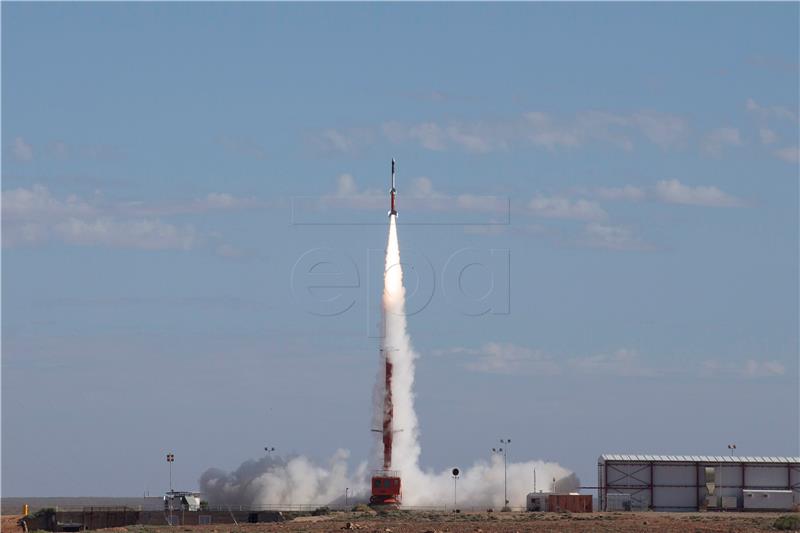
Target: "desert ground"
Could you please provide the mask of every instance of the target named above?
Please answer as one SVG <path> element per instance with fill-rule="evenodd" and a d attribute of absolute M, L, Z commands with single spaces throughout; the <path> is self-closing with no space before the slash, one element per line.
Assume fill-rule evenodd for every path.
<path fill-rule="evenodd" d="M 322 516 L 306 516 L 279 523 L 239 524 L 220 524 L 205 526 L 132 526 L 102 530 L 117 533 L 217 533 L 338 532 L 352 530 L 367 533 L 483 533 L 546 532 L 681 532 L 756 532 L 785 530 L 800 531 L 800 513 L 787 514 L 765 513 L 656 513 L 649 512 L 572 514 L 566 513 L 473 513 L 451 514 L 435 512 L 400 512 L 379 513 L 335 512 Z M 22 531 L 16 523 L 20 515 L 7 515 L 2 517 L 2 533 L 17 533 Z"/>

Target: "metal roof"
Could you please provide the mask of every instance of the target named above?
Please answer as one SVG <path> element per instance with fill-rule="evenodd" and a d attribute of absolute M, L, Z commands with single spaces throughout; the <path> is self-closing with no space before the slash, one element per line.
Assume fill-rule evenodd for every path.
<path fill-rule="evenodd" d="M 613 461 L 628 462 L 676 462 L 685 463 L 689 462 L 716 463 L 769 463 L 773 464 L 800 463 L 800 457 L 768 456 L 734 456 L 724 455 L 720 456 L 694 455 L 689 456 L 667 455 L 614 454 L 602 454 L 599 458 L 599 462 Z"/>

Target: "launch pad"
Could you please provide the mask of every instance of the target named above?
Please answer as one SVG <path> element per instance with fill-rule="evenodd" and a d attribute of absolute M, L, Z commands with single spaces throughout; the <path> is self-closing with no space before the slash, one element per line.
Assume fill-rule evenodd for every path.
<path fill-rule="evenodd" d="M 371 489 L 370 506 L 382 508 L 398 508 L 402 500 L 402 490 L 401 479 L 398 471 L 386 470 L 379 470 L 374 473 L 371 480 Z"/>

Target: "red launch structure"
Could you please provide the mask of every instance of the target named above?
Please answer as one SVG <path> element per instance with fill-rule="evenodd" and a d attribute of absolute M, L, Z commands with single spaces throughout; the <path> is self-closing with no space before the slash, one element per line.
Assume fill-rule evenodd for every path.
<path fill-rule="evenodd" d="M 393 424 L 392 379 L 393 366 L 389 355 L 390 349 L 382 350 L 385 366 L 385 381 L 383 419 L 382 428 L 378 431 L 382 432 L 383 452 L 383 469 L 375 472 L 372 478 L 370 504 L 374 506 L 389 506 L 396 507 L 400 505 L 402 497 L 401 484 L 401 479 L 398 471 L 392 469 L 392 450 L 394 429 Z"/>
<path fill-rule="evenodd" d="M 387 506 L 398 507 L 401 502 L 401 480 L 398 471 L 392 471 L 392 450 L 394 429 L 393 421 L 392 381 L 393 367 L 391 356 L 392 349 L 386 347 L 381 351 L 385 366 L 385 374 L 382 428 L 373 430 L 382 433 L 383 453 L 383 469 L 375 472 L 372 478 L 370 504 L 374 506 Z M 395 162 L 392 158 L 392 177 L 390 193 L 390 209 L 389 216 L 397 216 L 395 205 L 396 190 L 395 185 Z"/>
<path fill-rule="evenodd" d="M 388 353 L 384 352 L 385 364 L 385 384 L 384 407 L 384 418 L 382 428 L 382 437 L 384 448 L 383 470 L 391 470 L 393 434 L 393 414 L 392 391 L 391 387 L 393 366 L 389 358 Z"/>

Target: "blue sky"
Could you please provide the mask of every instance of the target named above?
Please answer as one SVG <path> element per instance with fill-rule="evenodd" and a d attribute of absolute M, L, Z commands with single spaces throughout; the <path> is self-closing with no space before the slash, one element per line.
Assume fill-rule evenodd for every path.
<path fill-rule="evenodd" d="M 515 458 L 556 460 L 593 485 L 597 455 L 606 452 L 719 454 L 733 441 L 744 455 L 798 454 L 798 4 L 677 4 L 60 4 L 2 4 L 2 152 L 3 227 L 2 490 L 5 495 L 134 495 L 166 489 L 165 451 L 174 450 L 176 487 L 193 488 L 206 467 L 234 468 L 267 446 L 324 459 L 342 446 L 358 461 L 370 449 L 370 396 L 377 365 L 381 251 L 385 243 L 389 159 L 399 161 L 400 241 L 415 310 L 408 323 L 418 352 L 417 393 L 424 466 L 439 468 L 487 457 L 496 438 L 512 437 Z M 334 287 L 311 289 L 297 271 L 309 251 L 324 259 Z M 486 302 L 484 315 L 468 313 Z"/>

